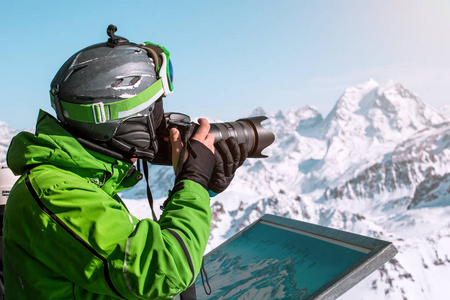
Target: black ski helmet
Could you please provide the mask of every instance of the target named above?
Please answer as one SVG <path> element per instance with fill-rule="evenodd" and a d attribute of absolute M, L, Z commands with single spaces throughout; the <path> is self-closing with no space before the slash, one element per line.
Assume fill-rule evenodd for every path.
<path fill-rule="evenodd" d="M 56 111 L 57 117 L 69 130 L 80 136 L 96 143 L 107 144 L 133 156 L 152 159 L 157 150 L 157 143 L 155 131 L 163 116 L 163 111 L 161 98 L 166 96 L 172 92 L 172 69 L 169 57 L 170 53 L 163 47 L 152 43 L 134 44 L 125 39 L 114 34 L 117 29 L 114 25 L 110 25 L 106 31 L 110 37 L 107 42 L 93 45 L 81 50 L 68 59 L 59 70 L 52 81 L 50 93 L 53 107 Z"/>

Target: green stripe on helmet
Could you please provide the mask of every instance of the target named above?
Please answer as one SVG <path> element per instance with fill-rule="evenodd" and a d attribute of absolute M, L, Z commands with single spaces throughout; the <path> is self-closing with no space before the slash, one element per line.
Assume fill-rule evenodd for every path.
<path fill-rule="evenodd" d="M 99 102 L 95 103 L 85 104 L 72 103 L 60 100 L 61 106 L 64 112 L 65 118 L 76 121 L 88 123 L 102 123 L 113 120 L 122 119 L 134 115 L 148 107 L 157 100 L 164 94 L 164 91 L 161 78 L 145 90 L 133 97 L 122 100 L 116 102 L 108 103 Z"/>

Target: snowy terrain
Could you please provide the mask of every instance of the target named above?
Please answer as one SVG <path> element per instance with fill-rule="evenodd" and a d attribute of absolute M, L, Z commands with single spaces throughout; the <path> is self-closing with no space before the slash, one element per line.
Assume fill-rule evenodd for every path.
<path fill-rule="evenodd" d="M 449 106 L 436 110 L 399 84 L 392 82 L 381 84 L 371 80 L 363 84 L 346 89 L 329 114 L 324 117 L 312 105 L 270 115 L 259 108 L 251 115 L 266 115 L 270 118 L 262 124 L 276 134 L 276 142 L 265 151 L 268 159 L 248 159 L 238 172 L 231 186 L 223 193 L 211 199 L 213 213 L 212 230 L 207 251 L 211 250 L 263 215 L 269 213 L 344 230 L 393 242 L 399 252 L 397 256 L 345 294 L 340 299 L 445 299 L 446 285 L 450 276 L 450 131 Z M 171 167 L 152 166 L 151 186 L 158 208 L 174 181 Z M 121 194 L 131 211 L 140 218 L 151 216 L 145 196 L 145 185 L 141 184 Z M 4 123 L 0 123 L 0 162 L 4 163 L 4 155 L 8 142 L 15 132 Z"/>
<path fill-rule="evenodd" d="M 16 135 L 19 131 L 16 130 L 11 128 L 4 122 L 0 121 L 0 165 L 2 165 L 6 164 L 6 153 L 9 146 L 10 141 L 14 135 Z"/>

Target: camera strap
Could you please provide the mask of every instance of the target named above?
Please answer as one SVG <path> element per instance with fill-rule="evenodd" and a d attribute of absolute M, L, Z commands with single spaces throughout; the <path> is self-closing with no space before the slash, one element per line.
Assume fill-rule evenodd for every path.
<path fill-rule="evenodd" d="M 152 215 L 153 220 L 156 222 L 158 221 L 154 210 L 153 203 L 154 201 L 149 184 L 149 177 L 148 166 L 148 162 L 143 159 L 139 159 L 138 164 L 137 162 L 138 170 L 140 173 L 141 171 L 141 163 L 142 165 L 142 171 L 143 171 L 146 183 L 146 189 L 148 202 L 151 209 Z"/>
<path fill-rule="evenodd" d="M 202 261 L 202 265 L 200 271 L 201 278 L 202 280 L 202 284 L 206 295 L 211 295 L 212 291 L 211 287 L 209 283 L 208 279 L 204 265 L 204 258 Z M 180 294 L 180 300 L 195 300 L 197 299 L 196 294 L 195 281 L 194 283 L 181 293 Z M 206 279 L 206 283 L 205 285 L 205 281 Z"/>

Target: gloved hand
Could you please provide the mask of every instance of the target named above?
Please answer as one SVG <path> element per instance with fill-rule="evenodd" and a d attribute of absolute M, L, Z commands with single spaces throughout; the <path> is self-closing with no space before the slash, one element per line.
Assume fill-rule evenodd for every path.
<path fill-rule="evenodd" d="M 216 150 L 215 153 L 215 164 L 211 179 L 208 186 L 208 191 L 211 197 L 212 197 L 224 191 L 229 185 L 234 177 L 235 172 L 244 162 L 248 155 L 244 143 L 238 144 L 236 138 L 231 137 L 226 140 L 221 140 L 214 145 Z"/>
<path fill-rule="evenodd" d="M 176 183 L 184 179 L 188 179 L 198 183 L 207 189 L 213 170 L 215 162 L 214 151 L 214 136 L 209 133 L 210 126 L 206 119 L 199 119 L 199 127 L 188 143 L 186 148 L 183 147 L 178 130 L 172 128 L 170 132 L 170 138 L 172 145 L 172 157 L 174 169 L 176 173 Z"/>

